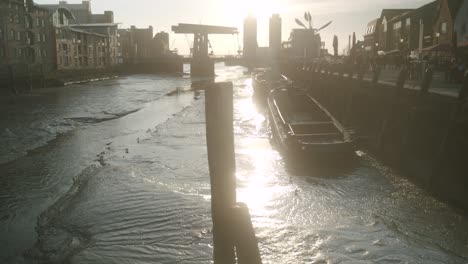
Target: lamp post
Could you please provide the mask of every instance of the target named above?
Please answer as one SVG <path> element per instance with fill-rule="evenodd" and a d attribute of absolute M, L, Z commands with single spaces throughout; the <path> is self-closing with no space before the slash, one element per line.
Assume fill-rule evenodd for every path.
<path fill-rule="evenodd" d="M 436 50 L 436 57 L 438 60 L 439 52 L 439 43 L 440 33 L 438 32 L 435 33 L 436 39 L 436 45 L 437 43 Z"/>

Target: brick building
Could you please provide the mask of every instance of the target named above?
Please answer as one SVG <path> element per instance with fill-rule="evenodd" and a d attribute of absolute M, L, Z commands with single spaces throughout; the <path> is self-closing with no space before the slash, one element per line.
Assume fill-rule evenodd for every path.
<path fill-rule="evenodd" d="M 54 70 L 53 55 L 53 34 L 48 10 L 42 8 L 34 4 L 32 0 L 25 0 L 21 1 L 15 0 L 1 0 L 0 5 L 0 73 L 3 79 L 13 71 L 15 75 L 19 76 L 34 75 L 41 75 L 46 72 Z"/>
<path fill-rule="evenodd" d="M 454 27 L 456 36 L 456 40 L 457 46 L 459 53 L 463 54 L 468 57 L 468 1 L 463 1 L 460 6 L 459 11 L 455 19 Z"/>
<path fill-rule="evenodd" d="M 367 24 L 366 30 L 364 36 L 364 48 L 366 52 L 374 54 L 377 54 L 378 48 L 378 37 L 379 27 L 381 24 L 381 20 L 378 18 L 371 21 Z"/>
<path fill-rule="evenodd" d="M 367 26 L 366 33 L 364 37 L 367 49 L 371 49 L 372 45 L 377 46 L 379 51 L 389 54 L 395 53 L 407 55 L 412 54 L 415 56 L 422 53 L 437 51 L 437 54 L 444 54 L 448 55 L 452 52 L 455 35 L 454 27 L 456 18 L 463 1 L 459 0 L 436 0 L 420 7 L 416 9 L 384 9 L 379 19 L 371 21 Z M 375 26 L 375 31 L 372 30 Z"/>
<path fill-rule="evenodd" d="M 80 24 L 72 25 L 71 27 L 76 30 L 84 31 L 97 36 L 106 36 L 101 41 L 105 44 L 101 44 L 102 52 L 105 57 L 104 62 L 105 66 L 114 66 L 118 65 L 122 63 L 122 53 L 121 46 L 118 40 L 118 23 L 96 23 L 94 24 Z"/>
<path fill-rule="evenodd" d="M 58 70 L 87 69 L 112 67 L 122 63 L 122 54 L 120 45 L 118 41 L 117 23 L 113 23 L 113 12 L 107 11 L 103 14 L 92 14 L 89 1 L 83 1 L 82 4 L 69 4 L 65 1 L 60 1 L 58 5 L 41 5 L 50 11 L 55 31 L 56 41 L 55 46 L 56 62 Z"/>
<path fill-rule="evenodd" d="M 381 15 L 379 19 L 379 24 L 377 34 L 374 36 L 378 37 L 378 51 L 390 52 L 396 50 L 398 47 L 399 36 L 401 35 L 401 27 L 403 26 L 403 22 L 399 19 L 396 18 L 407 12 L 411 11 L 411 9 L 383 9 Z"/>

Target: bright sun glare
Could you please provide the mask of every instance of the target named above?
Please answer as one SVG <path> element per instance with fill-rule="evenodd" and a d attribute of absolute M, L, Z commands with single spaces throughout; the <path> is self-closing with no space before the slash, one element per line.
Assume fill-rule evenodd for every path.
<path fill-rule="evenodd" d="M 271 14 L 280 12 L 284 8 L 283 0 L 239 0 L 235 1 L 225 1 L 225 8 L 229 11 L 230 17 L 235 19 L 244 18 L 249 14 L 262 18 L 271 16 Z"/>

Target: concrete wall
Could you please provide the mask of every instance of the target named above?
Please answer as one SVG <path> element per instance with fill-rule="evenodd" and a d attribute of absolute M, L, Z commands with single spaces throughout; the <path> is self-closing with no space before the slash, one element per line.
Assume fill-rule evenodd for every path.
<path fill-rule="evenodd" d="M 289 65 L 282 67 L 284 73 L 294 80 L 304 84 L 309 89 L 310 93 L 329 109 L 340 120 L 348 127 L 352 128 L 356 131 L 357 143 L 362 147 L 367 148 L 395 168 L 402 171 L 406 176 L 453 205 L 468 209 L 468 174 L 466 165 L 468 161 L 468 111 L 465 103 L 458 115 L 454 114 L 457 107 L 457 98 L 428 93 L 421 93 L 417 90 L 403 89 L 397 89 L 395 85 L 370 82 L 347 77 L 337 74 L 319 73 L 314 71 L 299 70 Z"/>

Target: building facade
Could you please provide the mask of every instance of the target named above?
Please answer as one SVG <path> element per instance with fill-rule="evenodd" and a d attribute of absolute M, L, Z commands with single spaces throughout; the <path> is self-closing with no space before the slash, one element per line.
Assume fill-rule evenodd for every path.
<path fill-rule="evenodd" d="M 367 24 L 366 30 L 364 36 L 364 48 L 367 53 L 377 54 L 378 48 L 378 37 L 379 27 L 381 23 L 380 19 L 374 19 Z"/>
<path fill-rule="evenodd" d="M 118 23 L 98 23 L 94 24 L 77 24 L 70 26 L 74 29 L 78 30 L 99 36 L 105 36 L 105 38 L 101 40 L 106 43 L 101 44 L 101 52 L 105 55 L 104 63 L 106 67 L 111 67 L 116 66 L 122 63 L 122 53 L 121 46 L 118 40 Z"/>
<path fill-rule="evenodd" d="M 156 34 L 153 39 L 153 41 L 155 49 L 155 55 L 157 56 L 166 55 L 170 53 L 169 38 L 169 33 L 162 31 L 157 33 Z"/>
<path fill-rule="evenodd" d="M 322 44 L 320 35 L 315 33 L 313 30 L 307 29 L 293 29 L 291 36 L 291 50 L 294 57 L 300 58 L 311 59 L 320 57 L 321 45 Z"/>
<path fill-rule="evenodd" d="M 110 54 L 111 50 L 110 45 L 109 35 L 93 31 L 83 25 L 83 29 L 77 27 L 77 25 L 71 24 L 75 20 L 75 16 L 69 9 L 58 6 L 56 10 L 54 6 L 48 6 L 55 35 L 54 51 L 55 57 L 55 62 L 58 70 L 73 70 L 96 69 L 105 68 L 113 65 Z"/>
<path fill-rule="evenodd" d="M 249 15 L 244 21 L 244 25 L 243 52 L 243 57 L 246 62 L 250 65 L 255 63 L 256 58 L 256 52 L 258 47 L 257 36 L 257 19 L 251 15 Z"/>
<path fill-rule="evenodd" d="M 456 36 L 456 40 L 458 52 L 465 55 L 466 56 L 468 56 L 468 1 L 463 1 L 459 7 L 459 11 L 455 19 L 454 27 Z"/>
<path fill-rule="evenodd" d="M 13 70 L 17 76 L 34 75 L 42 75 L 46 72 L 54 70 L 53 55 L 53 33 L 48 10 L 42 8 L 34 4 L 32 0 L 24 0 L 20 1 L 14 0 L 5 0 L 0 2 L 0 10 L 1 14 L 0 19 L 0 70 L 4 75 Z"/>
<path fill-rule="evenodd" d="M 378 43 L 377 45 L 379 51 L 388 52 L 395 51 L 398 47 L 398 43 L 401 39 L 401 34 L 403 23 L 400 18 L 396 18 L 412 10 L 410 9 L 383 9 L 380 16 L 379 21 L 380 25 L 378 25 L 377 30 Z"/>
<path fill-rule="evenodd" d="M 275 57 L 279 56 L 279 52 L 281 48 L 282 36 L 282 20 L 279 14 L 275 14 L 270 18 L 269 25 L 269 45 L 271 56 L 277 58 Z"/>

